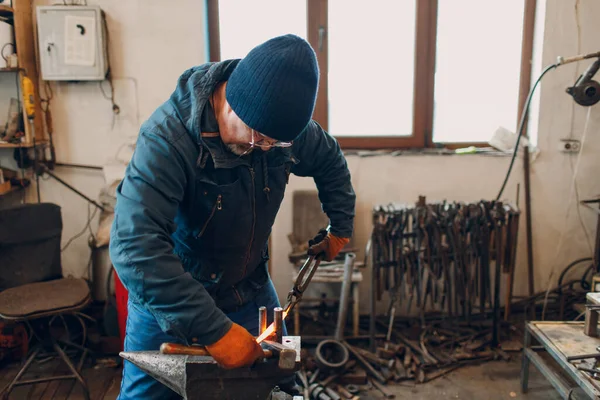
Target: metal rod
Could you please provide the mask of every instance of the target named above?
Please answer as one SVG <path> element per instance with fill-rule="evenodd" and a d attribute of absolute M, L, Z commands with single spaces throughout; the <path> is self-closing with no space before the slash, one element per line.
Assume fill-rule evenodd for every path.
<path fill-rule="evenodd" d="M 24 374 L 36 357 L 41 350 L 41 348 L 36 348 L 31 354 L 16 376 L 4 390 L 4 394 L 8 399 L 8 396 L 12 391 L 15 386 L 18 386 L 20 379 Z"/>
<path fill-rule="evenodd" d="M 37 172 L 39 160 L 38 159 L 38 153 L 36 145 L 35 134 L 35 133 L 33 121 L 30 117 L 29 121 L 31 125 L 33 132 L 33 141 L 34 163 L 34 168 Z M 41 195 L 39 181 L 39 174 L 36 174 L 36 185 L 37 199 L 38 203 L 41 203 Z"/>
<path fill-rule="evenodd" d="M 274 308 L 274 319 L 276 340 L 275 341 L 279 343 L 282 343 L 283 333 L 283 310 L 281 307 L 278 307 Z"/>
<path fill-rule="evenodd" d="M 76 380 L 80 383 L 84 391 L 84 396 L 86 400 L 90 400 L 90 396 L 88 387 L 86 382 L 83 378 L 79 372 L 75 367 L 67 355 L 63 351 L 58 344 L 54 341 L 53 347 L 60 357 L 62 359 L 69 369 L 75 376 Z"/>
<path fill-rule="evenodd" d="M 372 366 L 359 352 L 346 342 L 342 340 L 342 344 L 346 346 L 347 348 L 364 368 L 366 369 L 369 374 L 382 383 L 386 383 L 387 381 L 383 375 Z"/>
<path fill-rule="evenodd" d="M 564 58 L 565 57 L 558 57 L 557 61 L 558 65 L 563 65 L 574 62 L 580 61 L 591 58 L 600 57 L 600 52 L 594 52 L 596 53 L 591 53 Z"/>
<path fill-rule="evenodd" d="M 530 349 L 524 349 L 523 357 L 535 365 L 540 373 L 548 379 L 548 380 L 560 394 L 561 398 L 566 399 L 571 398 L 571 391 L 569 387 L 563 378 L 551 369 L 545 361 L 537 354 Z M 526 381 L 522 379 L 524 392 L 526 391 Z"/>
<path fill-rule="evenodd" d="M 527 250 L 528 292 L 529 296 L 534 296 L 534 270 L 533 249 L 532 228 L 531 205 L 531 195 L 530 172 L 530 167 L 529 146 L 524 146 L 524 175 L 526 219 L 526 230 Z M 535 307 L 530 307 L 531 313 L 531 320 L 535 320 Z"/>
<path fill-rule="evenodd" d="M 493 322 L 492 343 L 494 347 L 499 346 L 499 330 L 500 308 L 500 286 L 502 263 L 502 257 L 500 249 L 502 248 L 502 225 L 497 224 L 495 228 L 496 248 L 495 273 L 494 282 L 494 292 L 493 315 Z"/>
<path fill-rule="evenodd" d="M 338 316 L 335 334 L 336 340 L 342 340 L 344 335 L 344 330 L 346 325 L 348 310 L 351 287 L 352 287 L 352 277 L 356 255 L 353 253 L 347 253 L 345 257 L 344 269 L 344 273 L 341 291 L 340 301 L 338 311 Z"/>
<path fill-rule="evenodd" d="M 72 168 L 85 169 L 98 170 L 102 171 L 104 167 L 99 166 L 89 165 L 80 164 L 64 163 L 55 163 L 55 166 L 60 167 Z"/>
<path fill-rule="evenodd" d="M 370 310 L 369 331 L 370 341 L 369 345 L 370 351 L 374 353 L 376 350 L 377 345 L 376 340 L 376 288 L 377 282 L 376 278 L 375 263 L 371 257 L 371 280 L 370 303 Z M 371 255 L 367 252 L 367 258 Z"/>
<path fill-rule="evenodd" d="M 592 358 L 596 359 L 600 358 L 600 353 L 593 353 L 591 354 L 587 354 L 572 356 L 568 356 L 567 359 L 568 362 L 577 361 L 577 360 L 592 359 Z"/>
<path fill-rule="evenodd" d="M 14 386 L 22 386 L 52 381 L 57 380 L 67 380 L 76 379 L 78 378 L 74 375 L 60 375 L 56 376 L 52 376 L 43 378 L 32 379 L 28 380 L 22 380 L 17 382 Z"/>
<path fill-rule="evenodd" d="M 594 261 L 594 269 L 596 273 L 600 273 L 600 214 L 599 214 L 597 219 L 596 236 L 594 252 L 593 256 L 594 258 L 593 263 Z M 596 289 L 591 289 L 594 290 Z"/>
<path fill-rule="evenodd" d="M 50 176 L 62 184 L 66 187 L 80 196 L 98 208 L 102 211 L 105 211 L 105 208 L 84 194 L 51 172 L 49 170 L 46 166 L 42 165 L 41 172 L 48 174 Z"/>
<path fill-rule="evenodd" d="M 393 399 L 395 398 L 395 394 L 394 394 L 384 385 L 376 380 L 371 379 L 372 384 L 383 394 L 385 398 L 389 399 Z"/>
<path fill-rule="evenodd" d="M 261 335 L 267 328 L 267 309 L 264 305 L 259 308 L 258 330 L 258 334 Z"/>

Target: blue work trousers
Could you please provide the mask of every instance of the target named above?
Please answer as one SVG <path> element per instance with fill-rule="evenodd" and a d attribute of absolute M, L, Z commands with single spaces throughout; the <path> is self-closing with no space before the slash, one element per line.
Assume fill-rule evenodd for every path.
<path fill-rule="evenodd" d="M 183 343 L 180 339 L 164 333 L 152 314 L 142 306 L 130 300 L 128 304 L 128 314 L 124 347 L 125 351 L 159 350 L 161 344 L 166 342 L 177 343 Z M 182 399 L 179 395 L 150 376 L 128 361 L 124 361 L 124 365 L 120 392 L 118 400 L 161 400 Z M 273 318 L 272 310 L 280 305 L 277 294 L 271 281 L 268 282 L 257 295 L 253 301 L 247 303 L 235 312 L 228 314 L 229 318 L 234 322 L 244 327 L 252 334 L 256 336 L 258 332 L 258 307 L 267 306 L 269 325 Z M 284 335 L 288 334 L 284 324 Z"/>

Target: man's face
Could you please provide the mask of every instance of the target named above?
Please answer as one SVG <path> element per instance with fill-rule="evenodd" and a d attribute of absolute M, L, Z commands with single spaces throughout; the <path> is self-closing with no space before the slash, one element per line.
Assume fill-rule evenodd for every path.
<path fill-rule="evenodd" d="M 268 137 L 252 129 L 241 120 L 230 106 L 228 102 L 224 98 L 223 105 L 218 112 L 218 117 L 220 136 L 223 142 L 231 152 L 239 156 L 249 154 L 255 148 L 259 148 L 263 151 L 268 151 L 275 147 L 288 147 L 292 145 L 292 142 L 282 142 Z M 227 82 L 222 87 L 218 89 L 224 95 Z"/>
<path fill-rule="evenodd" d="M 253 130 L 244 123 L 231 108 L 226 100 L 222 114 L 220 127 L 219 125 L 221 139 L 232 152 L 239 156 L 248 154 L 252 151 L 254 147 L 258 147 L 263 151 L 269 151 L 275 146 L 280 145 L 277 141 L 259 133 Z M 284 148 L 288 145 L 283 144 Z"/>
<path fill-rule="evenodd" d="M 221 139 L 233 153 L 240 156 L 251 152 L 252 131 L 234 112 L 226 101 L 225 101 L 219 127 Z"/>

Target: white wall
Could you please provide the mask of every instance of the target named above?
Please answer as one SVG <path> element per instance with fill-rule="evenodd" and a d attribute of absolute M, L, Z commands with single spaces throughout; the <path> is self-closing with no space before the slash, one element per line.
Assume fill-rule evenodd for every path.
<path fill-rule="evenodd" d="M 115 100 L 122 110 L 117 117 L 112 112 L 110 102 L 104 98 L 97 83 L 51 83 L 54 93 L 51 107 L 54 126 L 54 138 L 58 162 L 84 164 L 100 166 L 111 162 L 122 144 L 134 142 L 140 125 L 175 89 L 178 76 L 187 68 L 205 62 L 204 1 L 182 0 L 168 2 L 157 0 L 92 0 L 87 4 L 100 6 L 105 12 L 109 31 L 111 68 L 115 87 Z M 64 219 L 63 242 L 80 231 L 85 226 L 87 218 L 87 203 L 52 179 L 41 183 L 42 200 L 61 204 Z M 96 199 L 105 182 L 102 172 L 57 168 L 55 173 L 90 197 Z M 90 251 L 87 244 L 87 233 L 71 245 L 63 254 L 64 273 L 85 277 Z M 12 159 L 12 150 L 0 150 L 0 165 L 16 167 Z M 48 5 L 56 2 L 49 0 L 36 0 L 35 5 Z M 127 159 L 129 151 L 125 148 L 119 152 L 119 157 Z M 35 191 L 32 187 L 28 192 L 30 202 L 35 200 Z M 109 92 L 108 84 L 104 82 L 105 92 Z"/>
<path fill-rule="evenodd" d="M 205 61 L 204 1 L 180 0 L 171 5 L 158 0 L 99 0 L 88 3 L 101 5 L 107 15 L 111 41 L 111 56 L 116 89 L 116 101 L 121 106 L 122 114 L 113 117 L 110 103 L 103 98 L 97 84 L 53 84 L 55 95 L 52 106 L 58 161 L 101 165 L 112 159 L 120 146 L 135 137 L 139 125 L 174 89 L 177 77 L 186 68 Z M 589 63 L 582 62 L 551 72 L 543 81 L 540 102 L 539 143 L 541 154 L 532 167 L 535 274 L 536 290 L 546 289 L 551 271 L 564 265 L 574 258 L 590 255 L 573 203 L 565 230 L 565 216 L 574 157 L 558 153 L 557 146 L 560 138 L 582 135 L 587 110 L 575 104 L 563 90 L 575 81 L 577 70 L 581 72 Z M 472 201 L 495 198 L 509 162 L 507 157 L 406 155 L 397 157 L 385 156 L 362 158 L 349 155 L 348 160 L 357 194 L 356 243 L 363 249 L 371 230 L 371 209 L 374 204 L 396 201 L 414 202 L 420 194 L 431 200 L 439 199 Z M 600 26 L 595 22 L 600 15 L 600 2 L 593 0 L 579 0 L 581 39 L 578 46 L 575 0 L 548 0 L 542 64 L 547 65 L 560 55 L 566 56 L 599 50 Z M 292 223 L 291 206 L 292 190 L 313 188 L 312 180 L 293 177 L 273 231 L 273 277 L 280 295 L 284 297 L 290 287 L 292 270 L 287 258 L 290 248 L 287 238 Z M 595 173 L 600 163 L 595 155 L 600 145 L 600 113 L 597 106 L 591 109 L 591 120 L 579 170 L 579 193 L 582 199 L 600 194 L 600 186 Z M 85 226 L 86 203 L 51 180 L 42 184 L 42 199 L 62 204 L 65 217 L 64 239 L 69 237 Z M 101 173 L 60 169 L 58 174 L 95 199 L 104 182 Z M 84 234 L 63 255 L 65 273 L 80 276 L 85 274 L 89 251 Z M 522 294 L 527 290 L 524 221 L 521 226 L 515 294 Z M 522 182 L 522 163 L 518 161 L 504 196 L 514 200 L 517 182 Z M 582 219 L 593 239 L 596 217 L 592 211 L 581 208 Z M 369 276 L 366 272 L 362 293 L 366 301 Z M 564 238 L 560 253 L 556 252 L 561 232 Z M 0 152 L 0 159 L 9 160 L 13 155 Z M 369 303 L 363 300 L 361 306 L 365 312 Z"/>
<path fill-rule="evenodd" d="M 589 109 L 579 106 L 564 92 L 592 62 L 588 61 L 560 67 L 548 75 L 543 84 L 541 94 L 538 143 L 543 153 L 533 168 L 532 182 L 533 188 L 533 221 L 537 225 L 534 235 L 534 256 L 536 260 L 536 270 L 537 288 L 545 288 L 550 273 L 574 258 L 591 255 L 581 224 L 577 216 L 576 196 L 569 197 L 576 158 L 559 152 L 557 144 L 561 138 L 581 138 L 585 128 L 586 116 L 590 116 L 587 134 L 577 177 L 577 187 L 580 199 L 596 198 L 600 193 L 600 183 L 597 178 L 600 161 L 597 155 L 600 148 L 600 104 Z M 572 1 L 550 0 L 547 5 L 545 44 L 542 58 L 544 66 L 556 61 L 556 56 L 565 56 L 600 51 L 600 25 L 596 22 L 600 12 L 600 2 L 589 0 Z M 593 245 L 597 214 L 584 207 L 579 207 L 583 224 L 586 228 Z M 577 4 L 580 12 L 575 12 Z"/>

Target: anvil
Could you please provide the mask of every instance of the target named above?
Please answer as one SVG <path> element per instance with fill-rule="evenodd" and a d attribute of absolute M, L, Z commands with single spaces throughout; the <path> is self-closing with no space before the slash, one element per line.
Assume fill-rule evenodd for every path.
<path fill-rule="evenodd" d="M 278 360 L 274 358 L 259 361 L 252 366 L 229 370 L 221 368 L 212 357 L 162 354 L 158 351 L 120 352 L 121 357 L 131 362 L 142 370 L 180 395 L 187 400 L 201 399 L 206 400 L 266 400 L 271 392 L 279 383 L 293 375 L 300 367 L 301 340 L 299 336 L 284 336 L 281 344 L 296 350 L 296 365 L 294 369 L 282 369 L 278 367 Z"/>

